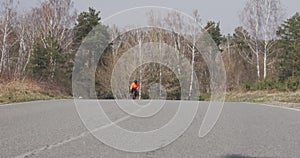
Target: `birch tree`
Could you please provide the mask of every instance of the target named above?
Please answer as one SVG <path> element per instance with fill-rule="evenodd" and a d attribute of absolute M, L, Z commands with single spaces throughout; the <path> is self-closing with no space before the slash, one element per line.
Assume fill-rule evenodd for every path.
<path fill-rule="evenodd" d="M 174 49 L 178 51 L 177 56 L 179 62 L 177 66 L 178 75 L 181 76 L 181 55 L 179 55 L 183 52 L 182 48 L 182 40 L 180 34 L 181 33 L 184 31 L 184 25 L 183 18 L 181 14 L 177 12 L 172 12 L 167 15 L 167 16 L 164 20 L 167 27 L 172 31 L 173 31 L 172 38 L 174 42 Z M 174 32 L 176 31 L 181 31 L 179 32 Z"/>
<path fill-rule="evenodd" d="M 0 10 L 0 42 L 1 50 L 0 69 L 0 75 L 2 75 L 5 73 L 10 73 L 10 64 L 9 66 L 10 60 L 10 54 L 9 54 L 12 47 L 12 46 L 17 43 L 11 39 L 13 35 L 14 31 L 13 26 L 14 19 L 15 21 L 16 13 L 14 3 L 14 1 L 12 0 L 4 0 L 6 1 L 2 2 Z"/>
<path fill-rule="evenodd" d="M 196 43 L 198 39 L 197 38 L 200 32 L 201 27 L 199 29 L 201 18 L 200 20 L 200 16 L 197 10 L 196 9 L 193 13 L 193 21 L 190 23 L 191 25 L 187 27 L 189 34 L 191 37 L 191 42 L 193 42 L 189 46 L 191 50 L 192 59 L 191 60 L 191 71 L 190 82 L 189 89 L 188 100 L 190 100 L 192 95 L 194 79 L 195 73 L 194 74 L 195 68 L 195 63 L 196 47 Z M 199 25 L 197 25 L 198 23 Z"/>
<path fill-rule="evenodd" d="M 117 27 L 118 26 L 112 26 L 109 30 L 109 31 L 111 38 L 111 42 L 113 43 L 111 47 L 112 47 L 113 63 L 115 64 L 117 61 L 118 54 L 119 50 L 121 47 L 124 41 L 122 40 L 124 40 L 124 36 L 122 36 L 120 32 Z"/>
<path fill-rule="evenodd" d="M 261 78 L 260 73 L 260 53 L 259 42 L 260 34 L 259 36 L 260 30 L 260 21 L 259 23 L 260 17 L 258 9 L 259 5 L 259 1 L 257 0 L 251 0 L 246 3 L 246 6 L 243 11 L 241 16 L 240 17 L 244 26 L 248 31 L 249 29 L 250 36 L 248 36 L 247 31 L 242 30 L 239 35 L 241 35 L 240 38 L 244 40 L 247 44 L 251 50 L 251 52 L 256 58 L 256 64 L 257 74 L 257 78 L 258 82 Z M 249 56 L 245 56 L 246 59 Z"/>
<path fill-rule="evenodd" d="M 36 42 L 38 34 L 37 32 L 38 30 L 38 25 L 37 25 L 39 22 L 37 16 L 33 10 L 22 17 L 20 18 L 24 20 L 21 20 L 19 26 L 22 29 L 24 29 L 24 32 L 19 32 L 19 42 L 23 35 L 24 36 L 25 36 L 24 42 L 25 40 L 25 44 L 24 48 L 26 49 L 27 53 L 24 65 L 22 71 L 23 75 L 25 73 L 30 62 L 34 48 L 34 46 Z"/>
<path fill-rule="evenodd" d="M 34 12 L 37 23 L 37 37 L 40 42 L 41 40 L 41 46 L 39 43 L 39 47 L 42 46 L 44 47 L 36 50 L 41 50 L 46 49 L 49 54 L 48 55 L 49 60 L 50 64 L 47 69 L 51 69 L 50 71 L 51 77 L 49 77 L 53 80 L 55 76 L 56 71 L 58 66 L 59 68 L 58 58 L 56 58 L 71 52 L 69 51 L 73 43 L 73 35 L 72 28 L 75 23 L 77 15 L 73 8 L 73 2 L 70 0 L 51 0 L 42 2 L 40 6 L 36 8 L 33 8 L 32 12 Z M 57 46 L 60 48 L 53 48 L 53 46 Z M 60 50 L 57 52 L 60 54 L 56 54 L 56 50 Z"/>
<path fill-rule="evenodd" d="M 156 15 L 152 12 L 150 12 L 149 15 L 149 23 L 157 28 L 154 28 L 153 33 L 155 34 L 154 37 L 151 38 L 153 42 L 158 42 L 159 44 L 159 57 L 160 61 L 159 66 L 159 96 L 161 99 L 162 95 L 162 63 L 162 55 L 163 51 L 162 46 L 164 41 L 163 40 L 164 37 L 163 30 L 159 29 L 162 28 L 163 28 L 163 21 L 160 15 Z M 158 40 L 154 40 L 155 37 Z"/>
<path fill-rule="evenodd" d="M 73 33 L 71 29 L 75 23 L 77 15 L 74 9 L 73 8 L 73 2 L 70 0 L 48 0 L 50 1 L 43 2 L 39 8 L 34 9 L 37 15 L 40 15 L 37 17 L 40 22 L 38 24 L 39 31 L 40 35 L 40 37 L 44 45 L 46 46 L 46 38 L 49 36 L 57 40 L 63 50 L 67 50 L 71 45 L 73 41 Z"/>
<path fill-rule="evenodd" d="M 268 57 L 273 53 L 271 49 L 274 45 L 276 35 L 276 31 L 278 27 L 282 21 L 283 10 L 279 0 L 249 0 L 247 3 L 240 16 L 240 19 L 245 30 L 240 32 L 242 36 L 239 38 L 243 38 L 251 50 L 251 52 L 256 58 L 257 77 L 259 81 L 261 79 L 260 64 L 260 57 L 263 56 L 263 78 L 265 79 L 267 76 L 267 65 L 273 63 L 270 61 L 268 61 Z M 255 62 L 250 62 L 253 64 Z"/>
<path fill-rule="evenodd" d="M 143 78 L 143 66 L 142 68 L 143 58 L 142 45 L 144 41 L 145 37 L 145 35 L 143 31 L 138 29 L 136 31 L 136 35 L 138 43 L 139 53 L 139 61 L 138 61 L 140 66 L 139 67 L 139 82 L 140 86 L 139 93 L 139 100 L 141 99 L 143 87 L 143 83 L 142 78 L 143 80 L 142 76 Z"/>
<path fill-rule="evenodd" d="M 275 62 L 267 59 L 276 52 L 272 49 L 275 45 L 277 41 L 276 33 L 278 28 L 281 24 L 283 21 L 283 17 L 284 13 L 279 0 L 264 0 L 262 5 L 260 6 L 262 14 L 261 13 L 262 18 L 261 23 L 262 23 L 262 27 L 263 45 L 263 60 L 264 72 L 263 76 L 265 80 L 267 76 L 267 66 Z"/>
<path fill-rule="evenodd" d="M 34 14 L 31 12 L 27 13 L 25 13 L 18 16 L 18 21 L 16 24 L 16 32 L 18 44 L 19 45 L 17 59 L 16 65 L 14 73 L 14 76 L 18 78 L 22 77 L 25 73 L 28 65 L 30 61 L 33 50 L 33 49 L 35 42 L 36 29 L 34 21 Z"/>

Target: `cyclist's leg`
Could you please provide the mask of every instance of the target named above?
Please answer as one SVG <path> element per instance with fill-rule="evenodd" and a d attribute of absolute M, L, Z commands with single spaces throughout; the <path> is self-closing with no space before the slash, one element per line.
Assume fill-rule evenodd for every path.
<path fill-rule="evenodd" d="M 137 95 L 137 90 L 133 90 L 133 99 L 136 99 Z"/>

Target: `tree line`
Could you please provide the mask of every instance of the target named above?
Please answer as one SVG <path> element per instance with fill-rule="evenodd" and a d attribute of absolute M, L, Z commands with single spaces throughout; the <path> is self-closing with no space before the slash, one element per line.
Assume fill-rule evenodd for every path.
<path fill-rule="evenodd" d="M 188 59 L 192 66 L 191 74 L 185 79 L 189 80 L 187 99 L 195 99 L 194 89 L 198 84 L 201 94 L 201 98 L 211 91 L 210 83 L 211 75 L 201 53 L 195 47 L 195 41 L 186 39 L 178 33 L 163 31 L 157 28 L 163 25 L 172 30 L 178 29 L 187 30 L 193 30 L 193 26 L 184 23 L 181 16 L 175 12 L 171 12 L 165 17 L 158 16 L 154 13 L 149 13 L 148 18 L 149 23 L 157 25 L 158 27 L 145 30 L 136 29 L 121 35 L 119 29 L 101 24 L 100 12 L 92 8 L 78 14 L 71 0 L 47 0 L 26 12 L 18 12 L 18 4 L 11 0 L 6 0 L 1 3 L 0 14 L 0 80 L 31 78 L 41 82 L 49 82 L 65 88 L 68 93 L 72 95 L 72 74 L 75 55 L 81 44 L 90 32 L 97 26 L 98 34 L 88 38 L 104 38 L 110 43 L 98 62 L 97 67 L 95 84 L 98 98 L 114 98 L 110 82 L 114 67 L 120 57 L 134 46 L 138 47 L 141 53 L 146 53 L 141 51 L 144 44 L 151 42 L 168 45 L 178 53 L 176 57 L 179 61 L 184 58 Z M 300 14 L 296 13 L 288 19 L 284 19 L 284 9 L 279 0 L 248 0 L 240 15 L 241 26 L 237 27 L 233 34 L 222 35 L 220 22 L 208 21 L 201 31 L 206 31 L 215 43 L 225 65 L 227 81 L 226 89 L 230 91 L 242 88 L 248 90 L 254 90 L 275 89 L 284 91 L 297 90 L 299 86 L 300 74 Z M 136 68 L 130 77 L 131 80 L 138 79 L 141 83 L 140 97 L 149 98 L 149 90 L 154 83 L 164 87 L 167 99 L 180 99 L 181 86 L 175 74 L 168 67 L 155 63 L 150 63 Z M 191 16 L 197 23 L 201 23 L 201 17 L 196 9 Z M 178 74 L 185 74 L 181 71 L 185 66 L 175 62 Z M 161 86 L 158 90 L 159 98 L 164 95 Z M 189 36 L 193 39 L 199 35 L 190 32 Z M 84 65 L 90 65 L 89 61 L 82 61 Z M 157 52 L 169 51 L 158 48 Z M 100 44 L 96 42 L 95 47 Z"/>

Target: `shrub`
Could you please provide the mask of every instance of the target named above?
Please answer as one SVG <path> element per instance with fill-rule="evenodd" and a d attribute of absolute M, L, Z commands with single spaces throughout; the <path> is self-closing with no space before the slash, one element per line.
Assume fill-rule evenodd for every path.
<path fill-rule="evenodd" d="M 246 91 L 266 90 L 273 90 L 275 89 L 279 91 L 296 91 L 299 89 L 300 85 L 300 81 L 298 80 L 294 80 L 290 77 L 284 81 L 280 81 L 272 79 L 273 80 L 266 80 L 254 83 L 255 84 L 245 83 L 244 87 Z"/>
<path fill-rule="evenodd" d="M 251 89 L 251 84 L 247 82 L 246 84 L 245 82 L 245 86 L 244 86 L 246 91 L 250 91 Z"/>
<path fill-rule="evenodd" d="M 288 78 L 286 82 L 286 86 L 288 90 L 294 91 L 298 90 L 299 86 L 299 80 L 293 80 L 292 78 Z"/>
<path fill-rule="evenodd" d="M 210 99 L 211 95 L 212 94 L 207 93 L 203 93 L 199 95 L 199 101 L 208 101 Z"/>

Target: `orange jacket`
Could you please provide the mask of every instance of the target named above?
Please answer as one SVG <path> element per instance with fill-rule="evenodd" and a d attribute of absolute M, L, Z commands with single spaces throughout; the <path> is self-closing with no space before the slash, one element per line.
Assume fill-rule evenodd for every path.
<path fill-rule="evenodd" d="M 130 87 L 130 90 L 135 89 L 133 90 L 138 90 L 139 88 L 139 84 L 137 83 L 138 84 L 132 83 Z"/>

